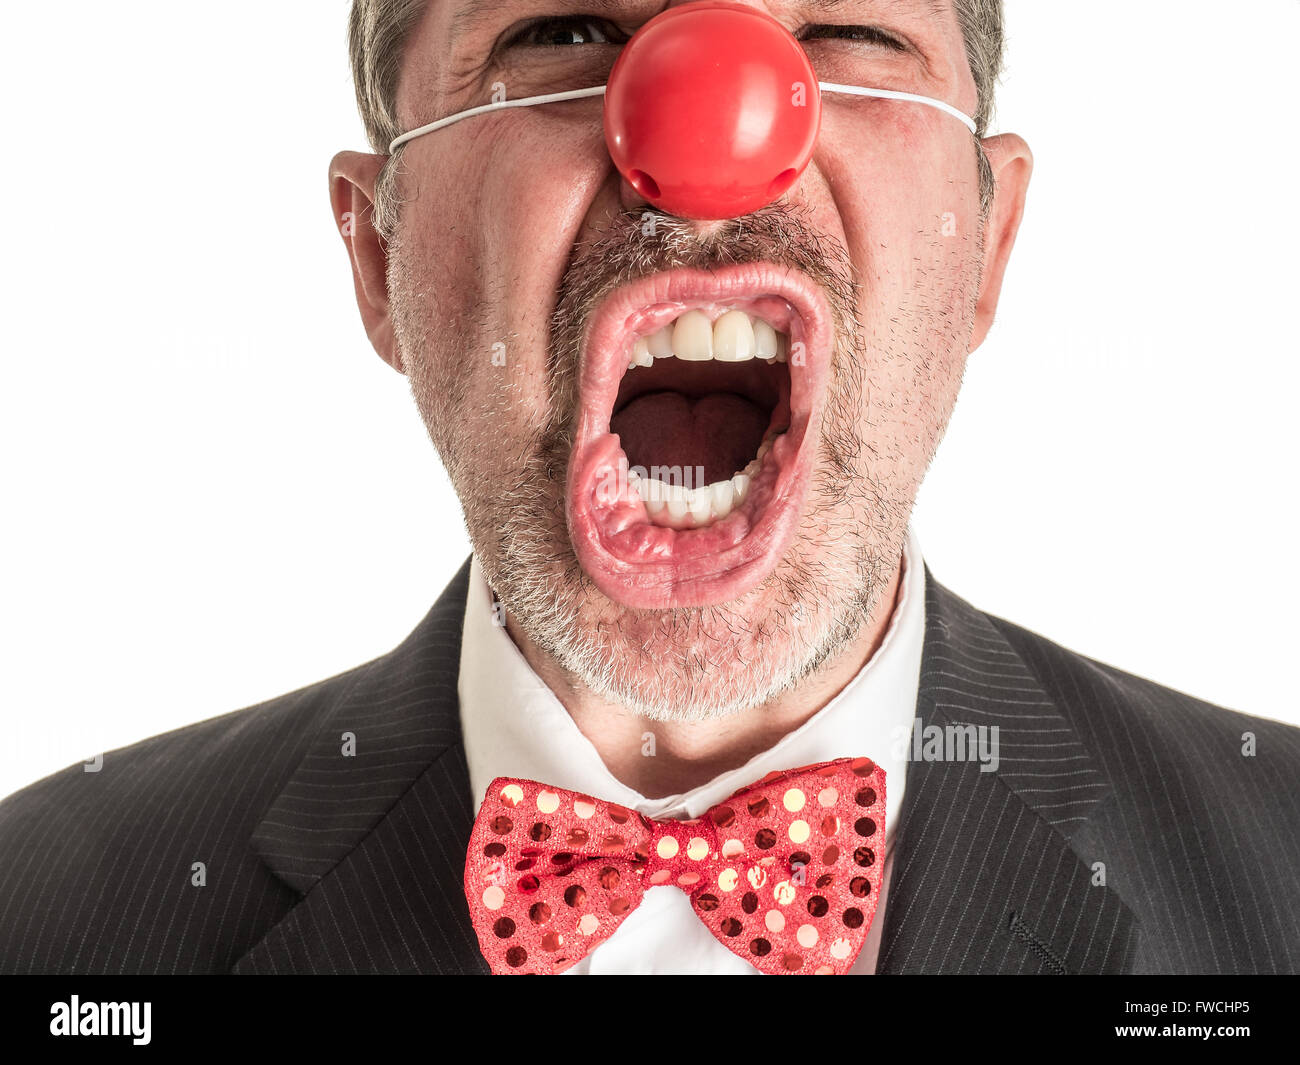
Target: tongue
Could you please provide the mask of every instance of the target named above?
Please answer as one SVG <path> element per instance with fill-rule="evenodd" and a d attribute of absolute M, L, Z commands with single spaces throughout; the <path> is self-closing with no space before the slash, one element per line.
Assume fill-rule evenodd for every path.
<path fill-rule="evenodd" d="M 611 418 L 611 431 L 617 434 L 631 466 L 704 467 L 705 484 L 728 479 L 754 459 L 770 419 L 770 412 L 734 393 L 711 393 L 694 399 L 677 392 L 656 392 L 635 398 Z"/>

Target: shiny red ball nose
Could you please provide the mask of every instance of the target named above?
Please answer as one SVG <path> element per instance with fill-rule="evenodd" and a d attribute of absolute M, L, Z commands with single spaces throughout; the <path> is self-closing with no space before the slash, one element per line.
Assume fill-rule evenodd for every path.
<path fill-rule="evenodd" d="M 614 165 L 648 203 L 676 216 L 702 220 L 740 217 L 773 202 L 794 184 L 811 158 L 820 124 L 820 93 L 817 77 L 801 44 L 776 19 L 754 8 L 731 3 L 697 2 L 670 8 L 646 23 L 624 46 L 608 78 L 604 107 L 605 138 Z"/>

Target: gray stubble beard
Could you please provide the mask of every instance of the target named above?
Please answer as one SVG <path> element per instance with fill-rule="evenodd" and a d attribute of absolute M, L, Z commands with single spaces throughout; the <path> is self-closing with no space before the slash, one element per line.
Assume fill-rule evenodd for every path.
<path fill-rule="evenodd" d="M 920 477 L 898 483 L 890 474 L 909 465 L 899 455 L 882 455 L 872 442 L 868 347 L 856 314 L 858 286 L 849 256 L 834 239 L 804 227 L 796 210 L 782 206 L 734 221 L 703 241 L 685 224 L 661 215 L 653 248 L 634 239 L 645 216 L 621 215 L 570 264 L 552 317 L 549 362 L 551 397 L 546 423 L 521 441 L 522 461 L 508 485 L 487 484 L 475 459 L 477 433 L 494 432 L 491 425 L 468 426 L 461 388 L 431 372 L 428 302 L 413 287 L 398 244 L 390 245 L 390 282 L 397 339 L 404 353 L 414 398 L 461 501 L 468 535 L 491 588 L 526 638 L 561 669 L 572 686 L 655 722 L 717 719 L 772 702 L 807 680 L 850 648 L 870 622 L 895 573 Z M 576 371 L 583 324 L 607 292 L 630 279 L 677 266 L 703 267 L 763 258 L 796 267 L 821 284 L 832 307 L 837 337 L 823 418 L 815 441 L 819 457 L 796 539 L 772 573 L 738 601 L 721 605 L 648 611 L 628 608 L 603 596 L 579 565 L 570 541 L 565 511 L 565 478 L 577 405 Z M 916 313 L 946 320 L 954 293 L 944 292 L 927 311 L 923 292 Z M 948 421 L 946 411 L 920 468 L 927 468 Z M 888 343 L 874 350 L 883 362 L 907 357 Z M 823 522 L 833 534 L 819 552 L 811 537 Z M 978 291 L 978 245 L 974 289 Z"/>

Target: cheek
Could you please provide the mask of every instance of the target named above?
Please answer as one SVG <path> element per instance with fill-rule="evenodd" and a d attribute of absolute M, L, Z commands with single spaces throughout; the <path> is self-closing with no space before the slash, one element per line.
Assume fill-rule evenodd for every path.
<path fill-rule="evenodd" d="M 830 107 L 825 110 L 816 165 L 833 207 L 839 216 L 853 261 L 866 287 L 887 285 L 899 277 L 907 284 L 909 272 L 932 265 L 935 253 L 916 249 L 933 247 L 936 242 L 975 236 L 978 224 L 978 189 L 973 145 L 955 121 L 917 106 L 879 102 L 872 122 Z"/>
<path fill-rule="evenodd" d="M 598 120 L 559 117 L 530 109 L 474 118 L 429 136 L 453 135 L 431 145 L 427 153 L 409 163 L 403 220 L 404 255 L 413 265 L 412 291 L 419 293 L 419 312 L 427 325 L 428 349 L 418 354 L 431 386 L 454 398 L 462 421 L 473 419 L 493 425 L 495 435 L 515 435 L 534 429 L 549 399 L 547 356 L 549 324 L 558 288 L 583 220 L 611 173 Z"/>
<path fill-rule="evenodd" d="M 972 319 L 970 301 L 975 291 L 978 265 L 978 200 L 972 146 L 958 134 L 926 129 L 924 116 L 912 116 L 895 126 L 850 121 L 827 110 L 817 161 L 818 224 L 826 230 L 833 218 L 854 265 L 860 287 L 858 305 L 868 404 L 861 414 L 871 436 L 893 464 L 922 464 L 947 420 L 959 386 Z M 874 142 L 863 135 L 874 128 Z"/>

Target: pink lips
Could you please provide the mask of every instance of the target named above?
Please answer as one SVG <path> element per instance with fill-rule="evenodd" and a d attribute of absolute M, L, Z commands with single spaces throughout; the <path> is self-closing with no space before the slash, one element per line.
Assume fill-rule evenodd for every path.
<path fill-rule="evenodd" d="M 819 422 L 829 370 L 833 329 L 829 308 L 819 287 L 798 271 L 758 262 L 712 271 L 682 270 L 666 272 L 618 289 L 597 308 L 586 329 L 580 373 L 581 411 L 567 478 L 568 529 L 580 564 L 604 595 L 629 607 L 649 609 L 711 605 L 739 598 L 770 574 L 795 535 L 811 476 L 815 439 L 807 430 Z M 723 305 L 753 311 L 790 335 L 791 347 L 803 343 L 804 360 L 790 362 L 790 427 L 777 440 L 742 505 L 724 519 L 698 529 L 675 530 L 651 523 L 635 491 L 626 485 L 626 458 L 608 425 L 634 336 L 647 334 L 690 308 Z M 621 486 L 615 495 L 606 489 L 612 482 Z"/>

